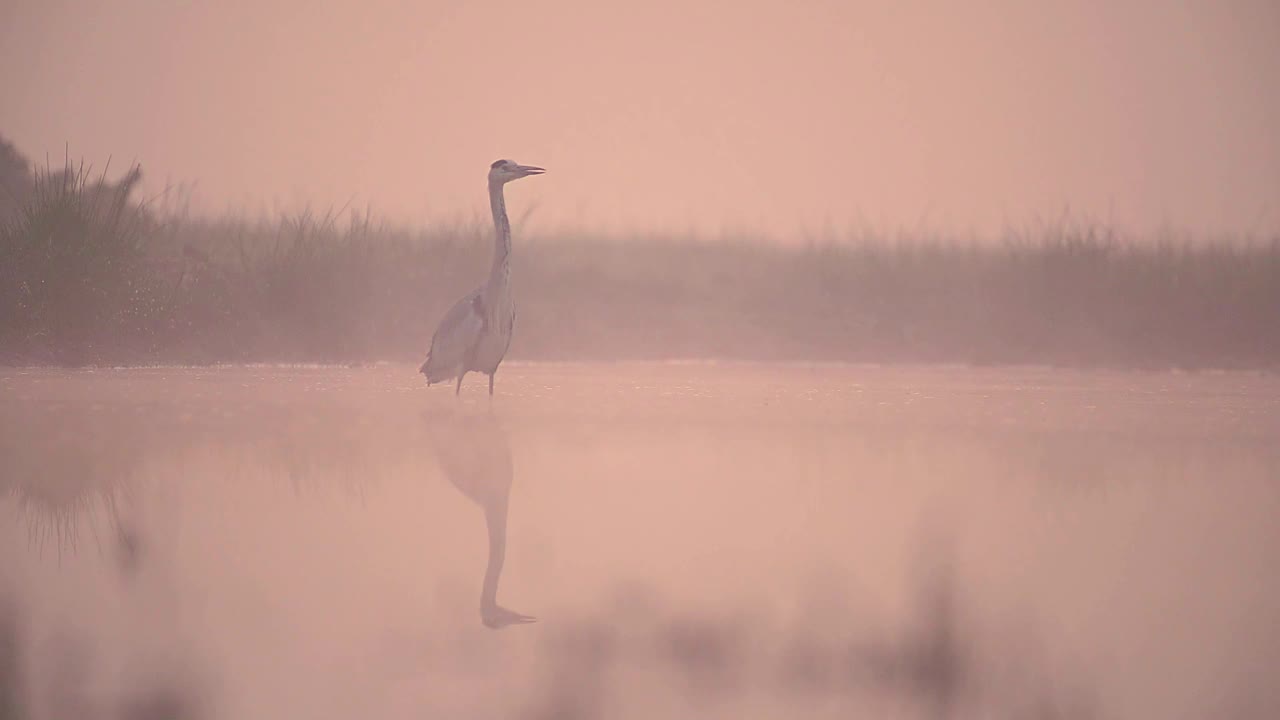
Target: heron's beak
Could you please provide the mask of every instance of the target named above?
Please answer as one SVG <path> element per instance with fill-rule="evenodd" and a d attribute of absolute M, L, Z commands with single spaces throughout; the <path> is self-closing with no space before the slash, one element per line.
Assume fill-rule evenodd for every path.
<path fill-rule="evenodd" d="M 525 166 L 521 165 L 519 169 L 523 176 L 542 174 L 546 171 L 543 168 L 534 166 Z"/>

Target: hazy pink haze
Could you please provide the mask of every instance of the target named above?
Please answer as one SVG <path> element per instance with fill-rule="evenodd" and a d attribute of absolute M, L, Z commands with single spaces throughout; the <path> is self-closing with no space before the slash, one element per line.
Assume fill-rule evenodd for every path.
<path fill-rule="evenodd" d="M 0 131 L 32 159 L 61 158 L 64 146 L 100 167 L 110 154 L 121 171 L 131 158 L 143 164 L 150 192 L 170 181 L 196 183 L 193 205 L 204 211 L 293 209 L 353 203 L 401 221 L 483 213 L 486 164 L 501 156 L 548 167 L 550 174 L 512 188 L 514 212 L 535 208 L 525 229 L 754 231 L 792 237 L 801 229 L 899 228 L 988 233 L 1070 211 L 1140 231 L 1167 225 L 1193 232 L 1280 232 L 1280 3 L 1271 2 L 765 2 L 578 2 L 567 0 L 508 2 L 217 2 L 6 0 L 0 9 Z"/>

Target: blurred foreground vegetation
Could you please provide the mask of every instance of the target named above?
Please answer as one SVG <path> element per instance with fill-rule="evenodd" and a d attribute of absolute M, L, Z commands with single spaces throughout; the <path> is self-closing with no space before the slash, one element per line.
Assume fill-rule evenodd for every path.
<path fill-rule="evenodd" d="M 630 241 L 589 237 L 518 236 L 513 274 L 520 319 L 510 358 L 545 360 L 712 358 L 883 362 L 1024 363 L 1084 366 L 1270 368 L 1280 366 L 1280 238 L 1250 243 L 1135 242 L 1094 227 L 1065 223 L 983 244 L 936 239 L 792 244 L 677 238 Z M 378 223 L 359 213 L 302 214 L 271 220 L 198 218 L 136 198 L 137 167 L 115 182 L 80 165 L 31 170 L 13 148 L 0 140 L 0 363 L 14 365 L 169 364 L 272 361 L 339 362 L 421 359 L 439 318 L 456 298 L 482 282 L 491 256 L 488 221 L 407 228 Z"/>

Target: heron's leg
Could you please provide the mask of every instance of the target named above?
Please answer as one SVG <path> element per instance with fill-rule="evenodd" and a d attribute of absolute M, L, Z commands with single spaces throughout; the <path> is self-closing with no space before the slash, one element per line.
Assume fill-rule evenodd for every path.
<path fill-rule="evenodd" d="M 465 376 L 465 371 L 459 373 L 455 390 L 455 396 L 458 396 L 460 394 L 460 390 L 463 379 Z"/>
<path fill-rule="evenodd" d="M 492 396 L 494 392 L 494 379 L 496 373 L 489 373 L 489 395 Z"/>

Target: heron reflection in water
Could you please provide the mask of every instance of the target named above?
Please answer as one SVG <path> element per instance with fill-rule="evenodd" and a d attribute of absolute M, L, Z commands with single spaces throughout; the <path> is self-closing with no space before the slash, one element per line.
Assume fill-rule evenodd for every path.
<path fill-rule="evenodd" d="M 425 416 L 431 440 L 440 467 L 451 483 L 483 509 L 488 537 L 488 555 L 480 601 L 481 622 L 487 627 L 497 629 L 511 625 L 536 622 L 536 618 L 507 609 L 497 604 L 497 590 L 505 558 L 509 496 L 513 475 L 512 455 L 507 432 L 489 412 L 440 411 Z"/>

